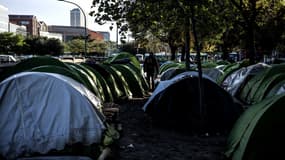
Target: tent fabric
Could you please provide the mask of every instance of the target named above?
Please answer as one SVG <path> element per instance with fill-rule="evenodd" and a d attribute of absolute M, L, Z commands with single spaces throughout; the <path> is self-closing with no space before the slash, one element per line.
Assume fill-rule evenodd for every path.
<path fill-rule="evenodd" d="M 202 129 L 202 130 L 210 132 L 228 131 L 232 126 L 235 121 L 242 111 L 241 107 L 234 103 L 233 98 L 224 90 L 215 83 L 210 77 L 203 75 L 202 82 L 204 86 L 203 107 L 205 111 L 203 115 L 200 112 L 199 101 L 198 72 L 184 72 L 179 74 L 172 79 L 160 82 L 155 90 L 143 107 L 144 111 L 151 116 L 155 123 L 173 127 L 183 128 L 195 131 Z M 203 116 L 205 121 L 204 125 L 200 126 L 200 117 Z"/>
<path fill-rule="evenodd" d="M 165 71 L 161 74 L 160 81 L 168 80 L 176 76 L 177 75 L 186 71 L 186 69 L 182 69 L 181 67 L 181 69 L 176 67 L 172 68 L 170 68 Z"/>
<path fill-rule="evenodd" d="M 229 75 L 235 71 L 243 67 L 246 67 L 250 65 L 248 60 L 245 59 L 245 60 L 239 62 L 226 65 L 223 69 L 223 75 L 221 75 L 217 80 L 217 82 L 220 86 L 222 83 L 227 77 Z"/>
<path fill-rule="evenodd" d="M 257 103 L 263 99 L 264 97 L 269 96 L 268 94 L 270 91 L 270 89 L 274 88 L 276 84 L 284 80 L 284 76 L 285 66 L 284 64 L 274 64 L 267 68 L 263 71 L 256 75 L 247 82 L 243 88 L 240 94 L 240 99 L 245 102 L 249 104 L 253 104 Z"/>
<path fill-rule="evenodd" d="M 270 89 L 270 91 L 268 91 L 268 93 L 265 98 L 267 98 L 278 95 L 285 93 L 285 80 L 281 80 L 283 81 L 278 82 L 275 86 Z"/>
<path fill-rule="evenodd" d="M 285 110 L 284 106 L 285 102 L 285 93 L 280 95 L 265 99 L 253 105 L 243 112 L 243 113 L 236 122 L 228 137 L 226 150 L 225 154 L 229 159 L 236 160 L 249 160 L 272 159 L 280 159 L 280 157 L 284 157 L 285 129 L 284 131 L 285 123 L 284 118 Z"/>
<path fill-rule="evenodd" d="M 208 69 L 203 69 L 203 73 L 207 75 L 217 82 L 219 77 L 223 75 L 223 71 L 221 69 L 215 68 L 206 68 Z"/>
<path fill-rule="evenodd" d="M 103 64 L 93 63 L 83 63 L 82 65 L 90 69 L 95 75 L 102 76 L 106 82 L 110 89 L 114 99 L 114 101 L 119 100 L 123 95 L 123 91 L 120 90 L 116 81 L 114 77 L 111 73 L 111 72 L 106 69 L 104 69 L 108 66 L 103 67 L 105 66 Z"/>
<path fill-rule="evenodd" d="M 37 153 L 43 154 L 48 152 L 53 149 L 58 150 L 63 150 L 66 144 L 70 145 L 79 142 L 83 144 L 88 145 L 101 142 L 102 135 L 106 127 L 104 123 L 104 115 L 100 112 L 101 106 L 101 102 L 95 95 L 81 84 L 70 78 L 58 74 L 37 72 L 21 72 L 21 73 L 11 76 L 0 83 L 0 129 L 0 154 L 6 158 L 9 159 L 28 154 Z"/>
<path fill-rule="evenodd" d="M 120 72 L 121 72 L 122 76 L 124 77 L 131 92 L 133 97 L 142 97 L 146 95 L 146 91 L 143 87 L 142 82 L 143 84 L 142 79 L 144 79 L 139 77 L 143 76 L 141 74 L 137 74 L 133 69 L 126 65 L 117 64 L 113 64 L 112 67 L 113 68 L 114 68 Z"/>
<path fill-rule="evenodd" d="M 28 70 L 32 68 L 33 68 L 45 65 L 49 65 L 56 66 L 64 68 L 68 70 L 71 68 L 63 62 L 55 58 L 47 56 L 40 56 L 38 57 L 34 57 L 23 60 L 18 63 L 14 66 L 9 68 L 6 70 L 1 74 L 0 75 L 0 81 L 4 80 L 5 79 L 14 74 Z"/>
<path fill-rule="evenodd" d="M 250 66 L 244 67 L 243 67 L 235 71 L 226 77 L 226 78 L 222 83 L 222 87 L 227 91 L 233 96 L 237 96 L 236 95 L 240 88 L 250 78 L 264 70 L 264 69 L 269 67 L 270 66 L 264 63 L 258 63 Z"/>

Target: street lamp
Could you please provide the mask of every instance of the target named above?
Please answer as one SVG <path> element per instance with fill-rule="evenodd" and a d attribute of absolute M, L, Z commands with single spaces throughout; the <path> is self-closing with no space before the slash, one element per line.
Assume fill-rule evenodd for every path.
<path fill-rule="evenodd" d="M 84 22 L 85 36 L 84 35 L 85 39 L 85 43 L 84 52 L 85 57 L 86 57 L 87 51 L 87 37 L 88 39 L 87 34 L 87 29 L 86 22 L 87 24 L 86 20 L 86 16 L 84 10 L 77 4 L 73 2 L 65 0 L 57 0 L 60 1 L 70 3 L 76 6 L 80 9 L 83 14 L 84 18 Z"/>

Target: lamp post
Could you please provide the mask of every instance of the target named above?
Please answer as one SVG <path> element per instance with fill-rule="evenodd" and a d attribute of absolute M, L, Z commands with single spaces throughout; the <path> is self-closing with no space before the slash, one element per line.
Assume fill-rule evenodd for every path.
<path fill-rule="evenodd" d="M 84 18 L 84 22 L 85 36 L 84 35 L 85 39 L 84 37 L 85 41 L 84 51 L 84 55 L 86 58 L 87 50 L 87 29 L 86 22 L 87 24 L 86 20 L 86 16 L 84 10 L 77 4 L 73 2 L 65 0 L 57 0 L 60 1 L 70 3 L 76 6 L 80 9 L 83 14 Z"/>

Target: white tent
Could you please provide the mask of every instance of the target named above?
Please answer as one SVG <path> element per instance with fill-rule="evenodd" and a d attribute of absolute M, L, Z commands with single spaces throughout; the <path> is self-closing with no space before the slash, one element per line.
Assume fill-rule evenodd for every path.
<path fill-rule="evenodd" d="M 60 150 L 64 149 L 65 145 L 80 142 L 85 145 L 96 143 L 100 143 L 103 132 L 106 128 L 103 122 L 104 118 L 103 114 L 99 111 L 101 104 L 100 100 L 92 93 L 81 84 L 68 77 L 57 74 L 34 72 L 22 72 L 8 78 L 0 83 L 0 154 L 8 159 L 36 152 L 44 154 L 53 149 Z"/>

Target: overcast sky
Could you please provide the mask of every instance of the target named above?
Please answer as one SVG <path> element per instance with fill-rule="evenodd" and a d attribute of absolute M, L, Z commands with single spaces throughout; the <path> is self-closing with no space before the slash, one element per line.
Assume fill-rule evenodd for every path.
<path fill-rule="evenodd" d="M 7 8 L 8 8 L 8 14 L 17 14 L 32 15 L 36 16 L 38 21 L 43 21 L 48 25 L 64 25 L 69 26 L 70 24 L 70 10 L 71 10 L 78 7 L 74 5 L 69 3 L 63 2 L 61 2 L 57 0 L 0 0 L 0 5 L 2 5 Z M 111 33 L 111 40 L 114 41 L 116 40 L 116 36 L 115 29 L 112 31 L 109 30 L 109 26 L 100 26 L 94 22 L 94 17 L 92 17 L 88 15 L 91 10 L 92 0 L 68 0 L 77 4 L 84 10 L 87 17 L 87 27 L 92 30 L 97 31 L 107 31 Z"/>

